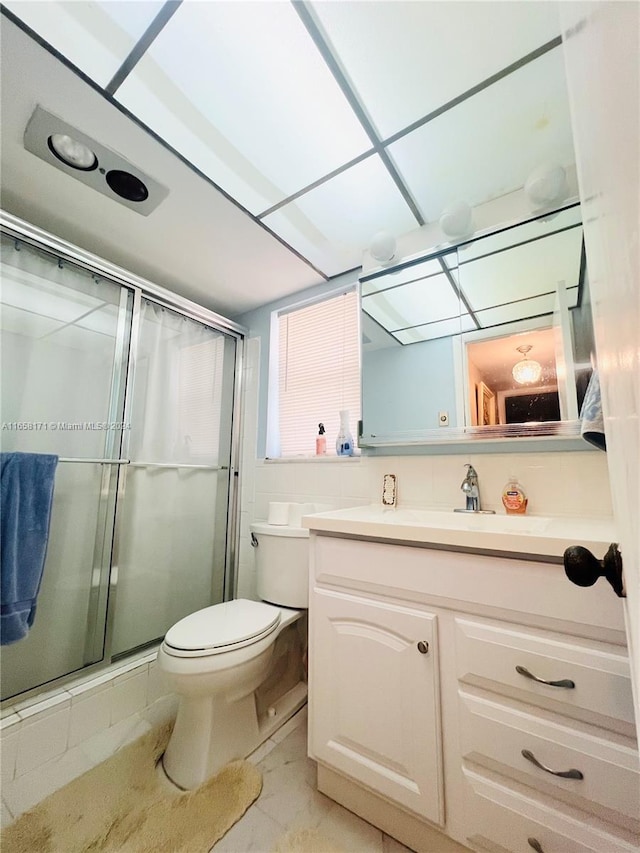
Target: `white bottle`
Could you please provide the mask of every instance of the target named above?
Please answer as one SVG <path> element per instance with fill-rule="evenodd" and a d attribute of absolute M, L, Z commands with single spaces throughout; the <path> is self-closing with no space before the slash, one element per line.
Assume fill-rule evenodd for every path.
<path fill-rule="evenodd" d="M 349 428 L 349 410 L 340 410 L 340 426 L 336 440 L 336 452 L 338 456 L 353 456 L 354 451 L 353 442 L 353 438 Z"/>

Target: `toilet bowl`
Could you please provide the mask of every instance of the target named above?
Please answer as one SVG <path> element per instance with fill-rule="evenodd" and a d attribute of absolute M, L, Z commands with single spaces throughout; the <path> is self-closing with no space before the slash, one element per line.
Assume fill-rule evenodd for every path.
<path fill-rule="evenodd" d="M 252 543 L 255 547 L 257 584 L 262 601 L 239 599 L 207 607 L 182 619 L 168 631 L 158 653 L 158 662 L 172 689 L 180 698 L 176 722 L 162 762 L 165 773 L 172 782 L 185 790 L 197 787 L 231 760 L 246 757 L 306 702 L 307 687 L 302 659 L 306 646 L 306 609 L 308 605 L 308 531 L 297 526 L 258 524 L 251 525 Z"/>

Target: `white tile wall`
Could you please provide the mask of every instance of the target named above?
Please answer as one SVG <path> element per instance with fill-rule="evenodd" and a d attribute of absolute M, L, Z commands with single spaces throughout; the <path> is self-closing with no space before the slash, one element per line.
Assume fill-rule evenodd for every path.
<path fill-rule="evenodd" d="M 3 826 L 56 790 L 110 756 L 120 747 L 140 736 L 154 726 L 175 717 L 178 697 L 169 694 L 153 652 L 115 667 L 100 675 L 38 697 L 37 701 L 27 700 L 3 711 L 0 736 L 0 763 L 2 778 L 2 822 Z"/>
<path fill-rule="evenodd" d="M 383 473 L 395 473 L 398 478 L 398 500 L 400 505 L 448 509 L 463 505 L 463 495 L 460 489 L 466 461 L 472 463 L 478 472 L 483 507 L 504 513 L 501 501 L 502 490 L 511 474 L 518 478 L 529 500 L 528 512 L 537 515 L 593 517 L 611 517 L 612 511 L 606 455 L 590 450 L 569 452 L 369 457 L 342 459 L 334 458 L 301 460 L 256 460 L 259 341 L 250 338 L 247 350 L 244 391 L 248 413 L 244 423 L 241 506 L 241 538 L 239 554 L 237 595 L 243 597 L 256 598 L 254 552 L 250 545 L 250 523 L 255 519 L 266 519 L 269 501 L 321 502 L 336 508 L 380 502 Z"/>

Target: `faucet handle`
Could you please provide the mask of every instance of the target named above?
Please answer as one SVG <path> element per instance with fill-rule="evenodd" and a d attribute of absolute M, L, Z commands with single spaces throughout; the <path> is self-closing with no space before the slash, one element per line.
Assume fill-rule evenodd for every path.
<path fill-rule="evenodd" d="M 469 478 L 476 478 L 477 480 L 477 473 L 474 468 L 472 464 L 468 463 L 465 463 L 465 467 L 468 469 L 467 472 L 466 477 Z"/>

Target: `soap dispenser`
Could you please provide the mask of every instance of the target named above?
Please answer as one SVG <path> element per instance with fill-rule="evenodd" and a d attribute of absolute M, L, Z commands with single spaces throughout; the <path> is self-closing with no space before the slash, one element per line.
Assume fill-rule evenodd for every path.
<path fill-rule="evenodd" d="M 353 438 L 349 428 L 349 410 L 340 410 L 340 426 L 336 440 L 336 452 L 338 456 L 353 456 Z"/>
<path fill-rule="evenodd" d="M 527 508 L 528 500 L 525 495 L 524 491 L 515 476 L 510 476 L 502 492 L 502 502 L 505 508 L 507 514 L 525 514 Z"/>

